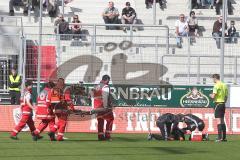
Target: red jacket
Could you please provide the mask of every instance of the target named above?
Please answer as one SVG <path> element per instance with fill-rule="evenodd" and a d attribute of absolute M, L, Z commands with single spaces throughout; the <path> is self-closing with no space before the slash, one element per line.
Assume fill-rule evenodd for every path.
<path fill-rule="evenodd" d="M 73 112 L 74 108 L 74 107 L 71 96 L 71 92 L 70 87 L 65 87 L 63 91 L 63 101 L 65 101 L 68 105 L 68 110 L 72 110 Z"/>
<path fill-rule="evenodd" d="M 40 94 L 37 99 L 37 106 L 36 117 L 39 119 L 50 119 L 54 118 L 53 108 L 52 110 L 51 106 L 51 100 L 50 100 L 48 95 L 52 94 L 51 93 L 51 89 L 49 88 L 44 88 Z"/>
<path fill-rule="evenodd" d="M 26 115 L 32 114 L 32 108 L 28 106 L 29 105 L 25 102 L 28 100 L 31 102 L 29 103 L 32 103 L 31 92 L 29 90 L 25 89 L 23 95 L 20 100 L 21 107 L 22 113 L 23 114 L 28 114 Z"/>
<path fill-rule="evenodd" d="M 109 86 L 107 84 L 101 83 L 96 86 L 95 87 L 93 91 L 93 108 L 107 108 L 109 105 Z"/>

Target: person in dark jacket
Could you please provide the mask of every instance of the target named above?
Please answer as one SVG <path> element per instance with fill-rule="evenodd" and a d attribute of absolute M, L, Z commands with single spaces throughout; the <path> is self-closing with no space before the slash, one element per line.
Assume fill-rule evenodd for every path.
<path fill-rule="evenodd" d="M 196 131 L 200 131 L 202 132 L 204 130 L 205 126 L 205 124 L 203 120 L 196 116 L 192 114 L 185 114 L 187 115 L 183 115 L 182 120 L 184 124 L 185 122 L 186 126 L 186 127 L 182 129 L 182 133 L 186 133 L 187 130 L 192 131 L 190 132 Z M 209 134 L 202 134 L 203 141 L 204 140 L 209 140 L 208 135 Z M 189 139 L 190 141 L 191 139 L 191 135 Z"/>
<path fill-rule="evenodd" d="M 176 115 L 169 113 L 165 113 L 167 114 L 164 114 L 159 117 L 158 118 L 156 123 L 157 127 L 159 127 L 161 134 L 162 135 L 153 134 L 149 134 L 148 136 L 148 140 L 154 139 L 161 140 L 166 140 L 164 141 L 173 140 L 183 140 L 185 139 L 184 134 L 178 127 L 178 123 L 181 121 L 182 117 L 182 115 L 180 114 Z"/>
<path fill-rule="evenodd" d="M 238 40 L 237 39 L 236 37 L 239 35 L 237 35 L 237 31 L 235 27 L 235 21 L 231 21 L 230 24 L 230 26 L 227 31 L 228 31 L 228 38 L 229 36 L 228 42 L 230 43 L 234 43 Z"/>
<path fill-rule="evenodd" d="M 137 22 L 136 16 L 137 18 L 136 11 L 130 6 L 130 2 L 126 2 L 126 6 L 127 7 L 123 8 L 122 12 L 122 16 L 121 20 L 122 24 L 136 24 Z M 123 27 L 123 31 L 126 32 L 126 27 Z M 135 27 L 134 29 L 133 27 L 133 31 L 136 31 Z"/>

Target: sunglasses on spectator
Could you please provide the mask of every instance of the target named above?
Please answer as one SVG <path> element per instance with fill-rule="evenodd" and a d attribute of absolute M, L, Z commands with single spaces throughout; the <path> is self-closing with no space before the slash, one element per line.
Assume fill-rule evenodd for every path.
<path fill-rule="evenodd" d="M 186 18 L 184 17 L 179 17 L 182 18 Z"/>

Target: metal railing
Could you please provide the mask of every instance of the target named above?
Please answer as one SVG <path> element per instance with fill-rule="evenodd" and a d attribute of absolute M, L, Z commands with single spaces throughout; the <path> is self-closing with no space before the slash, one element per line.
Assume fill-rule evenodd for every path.
<path fill-rule="evenodd" d="M 20 32 L 19 34 L 23 35 L 24 32 L 23 23 L 22 17 L 18 16 L 8 16 L 0 15 L 0 28 L 4 29 L 5 28 L 20 28 Z M 5 33 L 7 32 L 2 32 Z M 7 34 L 9 34 L 8 32 Z"/>
<path fill-rule="evenodd" d="M 129 24 L 90 24 L 84 23 L 86 24 L 78 23 L 69 23 L 70 26 L 75 25 L 80 25 L 82 29 L 90 31 L 89 34 L 91 37 L 92 52 L 95 53 L 96 53 L 97 40 L 97 37 L 112 36 L 110 35 L 114 33 L 112 32 L 110 32 L 110 34 L 102 31 L 105 30 L 105 27 L 114 27 L 117 29 L 112 29 L 117 31 L 123 29 L 121 28 L 125 27 L 129 29 L 129 33 L 125 34 L 122 33 L 124 32 L 116 32 L 115 31 L 114 36 L 119 37 L 129 37 L 129 41 L 133 41 L 133 37 L 139 34 L 133 30 L 134 28 L 138 30 L 146 30 L 148 29 L 155 32 L 150 33 L 150 35 L 140 35 L 143 37 L 148 37 L 152 36 L 157 37 L 165 37 L 166 41 L 165 40 L 166 46 L 166 53 L 169 53 L 169 27 L 165 25 L 149 25 L 133 24 L 135 25 Z M 156 45 L 158 43 L 157 38 L 155 41 Z"/>
<path fill-rule="evenodd" d="M 80 24 L 83 30 L 88 30 L 88 33 L 83 33 L 79 36 L 85 36 L 87 40 L 79 41 L 72 38 L 77 34 L 50 34 L 50 32 L 54 30 L 54 26 L 48 26 L 52 29 L 46 34 L 24 34 L 19 41 L 20 47 L 20 51 L 23 50 L 19 57 L 20 71 L 25 79 L 25 67 L 28 63 L 26 60 L 27 55 L 31 52 L 27 47 L 27 41 L 35 41 L 32 45 L 39 49 L 39 36 L 42 36 L 42 46 L 49 46 L 54 48 L 56 52 L 56 66 L 58 67 L 76 57 L 91 58 L 82 62 L 77 62 L 73 65 L 79 65 L 73 70 L 67 70 L 69 67 L 61 68 L 70 73 L 69 74 L 66 80 L 74 83 L 80 80 L 95 79 L 98 74 L 111 73 L 111 66 L 116 63 L 116 56 L 120 56 L 119 61 L 128 57 L 128 61 L 124 62 L 123 66 L 117 68 L 120 75 L 126 74 L 126 66 L 132 63 L 138 64 L 140 71 L 139 73 L 130 74 L 132 78 L 137 77 L 138 74 L 146 74 L 145 64 L 147 63 L 156 65 L 156 67 L 160 67 L 159 64 L 165 66 L 169 71 L 159 78 L 175 84 L 197 84 L 201 83 L 201 79 L 205 79 L 203 83 L 211 83 L 208 78 L 211 73 L 219 73 L 219 69 L 221 65 L 220 58 L 220 54 L 221 49 L 217 49 L 214 37 L 195 37 L 196 43 L 192 45 L 190 43 L 190 39 L 194 37 L 182 37 L 183 41 L 183 48 L 179 49 L 176 47 L 175 37 L 169 37 L 169 29 L 167 26 L 149 25 L 122 25 L 86 24 Z M 237 84 L 239 75 L 238 74 L 239 61 L 238 52 L 239 45 L 237 39 L 236 43 L 225 43 L 225 56 L 226 62 L 223 64 L 226 68 L 226 76 L 228 76 L 226 80 L 230 83 Z M 86 65 L 95 66 L 96 59 L 100 59 L 103 67 L 96 70 L 91 70 L 90 79 L 83 76 L 87 70 L 80 67 Z M 120 30 L 105 30 L 105 26 L 120 27 L 129 27 L 128 33 L 124 33 Z M 150 30 L 149 32 L 133 31 L 133 27 L 143 28 L 145 30 Z M 131 42 L 131 47 L 124 49 L 120 47 L 126 42 Z M 159 76 L 158 72 L 162 73 L 161 68 L 157 68 L 156 70 L 152 70 Z M 149 75 L 146 81 L 153 79 L 152 75 Z M 173 55 L 170 54 L 169 49 L 174 50 Z M 115 50 L 108 50 L 108 47 L 113 47 Z M 206 72 L 208 67 L 210 67 L 209 72 Z M 39 81 L 44 80 L 40 76 Z M 65 39 L 61 36 L 70 37 Z M 37 69 L 35 67 L 29 68 L 31 69 Z M 30 28 L 35 26 L 26 26 Z M 41 60 L 37 63 L 41 64 Z M 36 70 L 33 72 L 40 72 Z M 35 52 L 33 48 L 32 52 Z M 70 26 L 75 24 L 70 24 Z"/>
<path fill-rule="evenodd" d="M 212 82 L 211 75 L 214 73 L 219 73 L 220 63 L 220 56 L 212 55 L 191 55 L 190 57 L 187 55 L 163 55 L 162 57 L 162 61 L 161 63 L 168 68 L 172 67 L 173 68 L 181 68 L 185 66 L 187 68 L 187 72 L 181 72 L 183 71 L 177 72 L 175 73 L 172 78 L 168 77 L 170 75 L 163 77 L 168 81 L 174 83 L 178 82 L 175 80 L 178 78 L 184 78 L 185 80 L 179 83 L 186 84 L 211 84 Z M 238 80 L 240 76 L 238 73 L 239 72 L 240 62 L 240 56 L 238 55 L 231 56 L 229 55 L 225 55 L 224 57 L 226 62 L 224 64 L 226 68 L 225 70 L 226 72 L 225 74 L 226 82 L 230 84 L 238 84 Z M 179 61 L 176 61 L 176 59 L 180 59 L 182 58 L 186 58 L 189 63 L 187 64 L 183 62 Z M 201 83 L 201 79 L 202 77 L 202 81 Z M 208 62 L 205 61 L 208 60 Z"/>

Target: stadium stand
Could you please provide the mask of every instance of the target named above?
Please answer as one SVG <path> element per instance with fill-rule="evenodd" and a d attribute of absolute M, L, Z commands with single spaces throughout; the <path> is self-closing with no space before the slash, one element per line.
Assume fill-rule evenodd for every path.
<path fill-rule="evenodd" d="M 160 62 L 168 68 L 168 71 L 162 78 L 172 83 L 186 83 L 186 78 L 188 83 L 211 83 L 209 76 L 212 72 L 219 72 L 219 61 L 220 50 L 216 48 L 215 40 L 211 37 L 213 22 L 219 17 L 215 13 L 215 9 L 194 9 L 197 17 L 199 26 L 201 26 L 201 34 L 193 45 L 188 45 L 188 39 L 183 37 L 183 48 L 177 48 L 175 40 L 175 29 L 174 25 L 180 13 L 184 13 L 188 17 L 190 10 L 189 0 L 166 0 L 166 7 L 162 11 L 157 4 L 156 10 L 157 26 L 139 27 L 138 32 L 129 32 L 125 33 L 121 30 L 105 30 L 105 26 L 97 25 L 95 32 L 93 24 L 104 24 L 101 14 L 108 3 L 108 0 L 91 0 L 91 4 L 88 0 L 74 0 L 64 6 L 64 17 L 69 23 L 74 14 L 78 15 L 80 20 L 83 24 L 84 38 L 82 41 L 75 41 L 71 38 L 63 40 L 58 39 L 54 34 L 54 22 L 55 18 L 49 17 L 46 11 L 43 12 L 43 29 L 42 46 L 55 46 L 57 66 L 75 57 L 91 53 L 92 56 L 96 56 L 104 61 L 103 68 L 99 70 L 102 73 L 109 73 L 113 56 L 118 53 L 125 53 L 128 57 L 128 62 L 139 62 L 158 63 Z M 38 45 L 38 30 L 39 20 L 31 10 L 30 16 L 23 16 L 22 9 L 15 11 L 15 16 L 8 18 L 1 18 L 0 27 L 0 33 L 7 33 L 12 34 L 21 33 L 25 34 L 28 42 Z M 240 66 L 240 61 L 238 57 L 238 50 L 240 42 L 229 44 L 225 42 L 225 53 L 226 57 L 225 62 L 227 67 L 225 68 L 226 78 L 228 82 L 233 83 L 233 74 L 236 68 Z M 146 9 L 144 1 L 136 0 L 128 0 L 136 11 L 139 24 L 148 25 L 153 25 L 153 8 Z M 114 42 L 118 44 L 125 40 L 133 41 L 133 47 L 127 50 L 122 50 L 117 47 L 114 53 L 110 53 L 103 54 L 104 45 L 109 42 Z M 239 17 L 240 0 L 232 0 L 233 10 L 233 15 L 229 15 L 228 26 L 231 19 L 236 21 L 235 25 L 238 30 L 240 28 Z M 70 82 L 75 82 L 84 77 L 80 71 L 87 69 L 83 66 L 70 73 L 67 79 Z M 8 16 L 8 1 L 0 1 L 0 16 Z M 120 13 L 125 5 L 126 0 L 119 0 L 114 2 Z M 16 51 L 10 50 L 2 50 L 0 54 L 16 53 Z M 169 33 L 169 45 L 165 44 L 168 40 L 167 36 Z M 62 12 L 62 7 L 59 5 L 59 11 Z M 92 44 L 96 40 L 96 47 Z M 96 39 L 93 38 L 96 31 Z M 0 41 L 5 41 L 2 37 Z M 201 73 L 197 77 L 197 72 Z M 11 25 L 16 27 L 10 27 Z"/>

